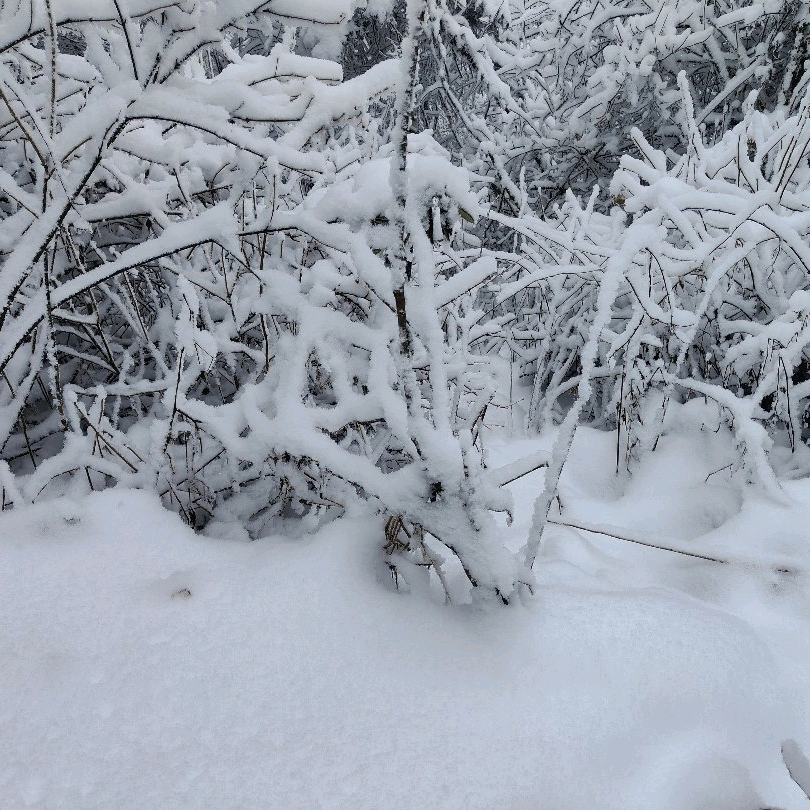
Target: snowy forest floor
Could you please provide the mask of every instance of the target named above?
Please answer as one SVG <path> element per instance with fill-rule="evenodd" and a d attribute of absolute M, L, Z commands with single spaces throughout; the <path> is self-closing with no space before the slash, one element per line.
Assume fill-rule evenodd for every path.
<path fill-rule="evenodd" d="M 75 501 L 63 499 L 0 515 L 0 806 L 6 808 L 504 808 L 577 809 L 805 808 L 810 805 L 789 777 L 779 747 L 790 738 L 810 753 L 810 481 L 784 483 L 791 505 L 781 506 L 736 486 L 723 468 L 732 457 L 723 435 L 674 426 L 633 477 L 615 474 L 615 435 L 580 428 L 561 483 L 562 520 L 608 524 L 633 535 L 733 560 L 720 564 L 558 526 L 550 527 L 536 571 L 540 587 L 530 604 L 443 607 L 393 590 L 380 557 L 380 523 L 358 513 L 303 539 L 270 538 L 255 542 L 195 535 L 148 494 L 117 489 Z M 517 520 L 506 531 L 510 544 L 523 542 L 542 477 L 541 471 L 513 483 Z M 552 438 L 508 440 L 490 439 L 491 463 L 499 465 L 547 446 Z"/>

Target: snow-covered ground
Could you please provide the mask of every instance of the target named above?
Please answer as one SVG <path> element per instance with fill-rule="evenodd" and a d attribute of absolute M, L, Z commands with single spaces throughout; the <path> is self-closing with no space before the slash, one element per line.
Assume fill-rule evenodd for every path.
<path fill-rule="evenodd" d="M 380 558 L 380 525 L 364 516 L 346 518 L 307 538 L 260 540 L 196 536 L 148 494 L 117 489 L 79 500 L 44 503 L 0 515 L 0 808 L 501 808 L 654 810 L 804 808 L 810 804 L 788 775 L 779 748 L 788 739 L 810 753 L 810 481 L 784 484 L 790 505 L 777 505 L 730 483 L 723 432 L 679 430 L 677 423 L 633 478 L 615 474 L 615 436 L 580 428 L 562 481 L 563 521 L 612 525 L 624 533 L 733 562 L 711 562 L 559 526 L 550 527 L 537 571 L 540 588 L 532 602 L 509 606 L 446 607 L 392 590 Z M 542 471 L 513 483 L 518 518 L 506 531 L 514 544 L 524 538 Z M 491 441 L 492 463 L 500 464 L 548 445 L 550 438 Z"/>

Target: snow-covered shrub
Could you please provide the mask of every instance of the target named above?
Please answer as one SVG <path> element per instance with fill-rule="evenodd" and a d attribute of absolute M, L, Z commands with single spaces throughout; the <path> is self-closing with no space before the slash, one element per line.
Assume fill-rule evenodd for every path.
<path fill-rule="evenodd" d="M 655 448 L 668 398 L 706 397 L 717 404 L 719 415 L 733 428 L 748 477 L 779 494 L 768 456 L 773 444 L 795 451 L 790 466 L 806 474 L 810 468 L 802 440 L 807 438 L 807 415 L 810 410 L 810 217 L 810 93 L 774 112 L 757 111 L 752 96 L 741 122 L 712 144 L 697 123 L 685 77 L 680 78 L 683 105 L 679 117 L 688 149 L 677 161 L 649 143 L 638 129 L 631 132 L 641 158 L 625 156 L 609 190 L 617 204 L 610 217 L 584 212 L 572 201 L 559 212 L 560 226 L 577 215 L 582 225 L 582 251 L 558 282 L 548 281 L 538 290 L 548 313 L 538 351 L 533 416 L 538 424 L 576 399 L 577 416 L 618 429 L 617 464 L 629 463 L 634 453 Z M 559 256 L 560 237 L 541 237 L 537 227 L 533 239 Z"/>
<path fill-rule="evenodd" d="M 511 138 L 508 165 L 526 171 L 528 192 L 535 207 L 548 211 L 550 204 L 561 199 L 569 188 L 586 197 L 596 182 L 606 186 L 622 155 L 634 149 L 630 129 L 636 126 L 656 149 L 681 154 L 686 145 L 674 117 L 682 97 L 675 77 L 684 71 L 696 106 L 696 119 L 711 143 L 742 119 L 744 100 L 756 89 L 758 107 L 772 111 L 802 78 L 807 51 L 809 8 L 802 0 L 771 0 L 747 3 L 657 0 L 643 5 L 625 0 L 539 0 L 512 4 L 511 48 L 504 44 L 498 72 L 520 100 L 531 126 L 523 126 L 521 139 Z"/>
<path fill-rule="evenodd" d="M 663 381 L 690 395 L 697 393 L 715 399 L 737 433 L 744 456 L 760 478 L 769 478 L 765 463 L 766 431 L 795 449 L 801 441 L 810 391 L 807 380 L 809 248 L 810 224 L 806 212 L 810 203 L 810 94 L 804 91 L 793 114 L 759 112 L 751 105 L 745 118 L 712 147 L 705 143 L 685 93 L 685 118 L 690 140 L 688 152 L 673 168 L 636 133 L 645 160 L 626 159 L 611 186 L 615 194 L 626 195 L 625 210 L 635 218 L 629 229 L 651 225 L 650 244 L 633 256 L 634 293 L 661 344 L 639 378 L 652 385 L 658 367 Z M 646 257 L 648 269 L 646 278 L 637 271 Z M 664 302 L 665 314 L 654 308 Z"/>
<path fill-rule="evenodd" d="M 189 1 L 156 11 L 146 4 L 111 5 L 84 20 L 70 8 L 38 4 L 30 22 L 1 11 L 0 204 L 4 223 L 0 245 L 0 423 L 4 476 L 4 501 L 121 483 L 154 489 L 193 526 L 236 521 L 256 536 L 291 518 L 309 528 L 365 499 L 385 514 L 391 569 L 414 585 L 424 573 L 441 582 L 449 597 L 466 599 L 476 586 L 507 599 L 521 577 L 519 565 L 497 537 L 489 510 L 508 510 L 508 499 L 485 477 L 479 428 L 495 384 L 474 343 L 483 315 L 475 309 L 474 289 L 497 268 L 492 260 L 453 248 L 462 221 L 483 213 L 466 169 L 452 165 L 448 152 L 414 126 L 414 83 L 392 59 L 344 81 L 338 63 L 306 54 L 335 50 L 332 30 L 344 30 L 349 4 L 328 3 L 303 11 L 283 2 L 254 13 L 250 4 L 213 4 Z M 394 136 L 370 114 L 400 86 Z M 404 63 L 426 22 L 415 3 Z"/>
<path fill-rule="evenodd" d="M 520 75 L 515 75 L 515 49 L 513 32 L 509 28 L 510 4 L 488 0 L 425 0 L 423 12 L 416 12 L 423 21 L 414 35 L 417 41 L 412 74 L 418 88 L 418 98 L 412 113 L 411 129 L 415 131 L 430 130 L 437 142 L 447 150 L 456 165 L 463 165 L 473 173 L 478 184 L 487 185 L 489 198 L 498 209 L 518 214 L 524 197 L 520 185 L 521 165 L 519 140 L 523 139 L 527 126 L 538 135 L 520 102 L 523 87 Z M 397 48 L 407 29 L 406 3 L 402 0 L 383 1 L 356 11 L 342 57 L 350 74 Z M 488 223 L 488 228 L 482 231 L 485 245 L 494 246 L 502 235 Z"/>
<path fill-rule="evenodd" d="M 228 455 L 205 445 L 203 428 L 178 407 L 182 395 L 226 403 L 267 368 L 272 352 L 267 330 L 280 327 L 255 270 L 288 247 L 292 266 L 304 240 L 293 237 L 300 227 L 293 212 L 319 178 L 337 171 L 333 156 L 319 149 L 329 136 L 323 130 L 364 97 L 388 90 L 385 68 L 350 88 L 336 87 L 342 76 L 337 63 L 298 56 L 294 51 L 298 24 L 289 9 L 253 14 L 250 4 L 180 3 L 156 11 L 150 3 L 110 4 L 81 11 L 44 2 L 32 5 L 32 16 L 3 8 L 0 77 L 3 240 L 0 250 L 0 364 L 4 381 L 1 435 L 3 454 L 19 472 L 34 472 L 26 491 L 32 496 L 58 477 L 81 478 L 92 488 L 123 479 L 155 487 L 194 524 L 203 521 L 219 498 L 202 470 L 218 470 L 225 487 L 240 483 L 221 468 Z M 339 6 L 319 11 L 308 24 L 323 30 L 344 17 Z M 234 50 L 247 30 L 270 50 L 256 55 Z M 333 152 L 352 161 L 357 150 L 344 139 Z M 270 500 L 283 477 L 275 474 L 268 483 Z"/>

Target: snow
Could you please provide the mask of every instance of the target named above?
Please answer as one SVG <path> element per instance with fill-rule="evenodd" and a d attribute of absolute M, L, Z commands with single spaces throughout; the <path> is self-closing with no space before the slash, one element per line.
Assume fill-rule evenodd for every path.
<path fill-rule="evenodd" d="M 363 49 L 340 55 L 356 11 L 392 9 L 392 0 L 191 0 L 167 5 L 160 0 L 0 0 L 0 84 L 5 85 L 0 188 L 0 392 L 0 808 L 212 807 L 761 809 L 806 807 L 810 794 L 810 551 L 810 450 L 807 446 L 810 232 L 807 161 L 810 105 L 782 30 L 768 68 L 764 33 L 800 13 L 768 0 L 707 20 L 705 2 L 604 14 L 600 4 L 542 3 L 507 33 L 508 4 L 484 0 L 493 25 L 467 25 L 460 4 L 408 2 L 410 34 L 391 57 L 356 75 Z M 546 428 L 568 409 L 556 431 L 529 439 L 495 431 L 492 420 Z M 197 536 L 153 496 L 128 485 L 164 492 L 206 534 Z M 767 79 L 778 98 L 775 110 L 756 111 L 753 90 Z M 61 55 L 58 25 L 74 53 Z M 418 118 L 437 129 L 409 133 Z"/>
<path fill-rule="evenodd" d="M 121 488 L 17 509 L 0 514 L 0 789 L 4 807 L 565 808 L 661 809 L 807 807 L 783 760 L 781 748 L 798 781 L 805 779 L 810 748 L 810 604 L 805 527 L 810 519 L 810 482 L 788 482 L 791 505 L 782 507 L 740 487 L 722 470 L 703 491 L 704 476 L 725 462 L 730 440 L 722 433 L 694 431 L 695 421 L 708 416 L 692 407 L 668 422 L 659 446 L 632 478 L 615 472 L 615 435 L 579 427 L 561 479 L 562 520 L 578 518 L 678 537 L 697 552 L 730 546 L 751 559 L 768 550 L 796 561 L 790 572 L 706 562 L 549 524 L 536 568 L 537 595 L 513 606 L 446 607 L 394 590 L 382 561 L 380 520 L 360 511 L 300 540 L 272 537 L 249 543 L 221 524 L 196 536 L 151 495 Z M 517 440 L 490 436 L 490 466 L 516 470 L 548 456 L 554 436 Z M 525 536 L 542 469 L 513 481 L 517 520 L 503 532 L 516 548 Z"/>

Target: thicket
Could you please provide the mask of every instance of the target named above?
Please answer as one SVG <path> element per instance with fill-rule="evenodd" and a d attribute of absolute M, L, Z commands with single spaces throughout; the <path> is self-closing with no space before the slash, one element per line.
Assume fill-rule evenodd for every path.
<path fill-rule="evenodd" d="M 617 432 L 617 463 L 627 467 L 656 446 L 668 402 L 700 396 L 713 401 L 738 440 L 739 477 L 781 494 L 775 472 L 809 473 L 810 364 L 810 73 L 807 69 L 810 10 L 805 2 L 721 3 L 412 0 L 388 3 L 115 0 L 86 3 L 17 0 L 0 3 L 0 469 L 3 505 L 120 484 L 153 489 L 194 528 L 236 523 L 252 536 L 311 528 L 367 502 L 380 514 L 380 542 L 395 581 L 461 601 L 481 592 L 509 602 L 521 587 L 532 589 L 531 568 L 573 432 L 582 419 Z M 526 387 L 526 427 L 534 431 L 563 420 L 554 456 L 495 472 L 486 467 L 485 428 L 510 402 L 498 394 L 505 376 Z M 526 546 L 517 554 L 501 544 L 491 513 L 511 510 L 503 482 L 546 462 L 551 464 Z"/>

